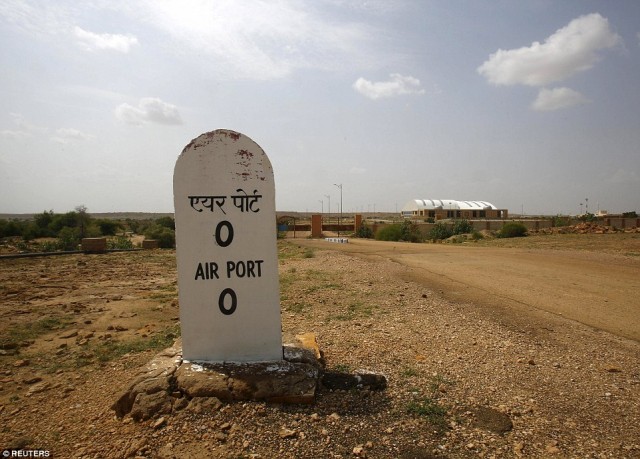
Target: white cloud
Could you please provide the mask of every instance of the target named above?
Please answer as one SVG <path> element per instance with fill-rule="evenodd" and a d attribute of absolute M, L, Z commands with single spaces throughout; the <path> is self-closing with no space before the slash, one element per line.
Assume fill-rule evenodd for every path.
<path fill-rule="evenodd" d="M 564 87 L 557 88 L 549 89 L 544 88 L 540 90 L 538 95 L 532 106 L 533 109 L 539 111 L 551 111 L 570 107 L 575 105 L 584 104 L 590 102 L 587 98 L 577 91 Z"/>
<path fill-rule="evenodd" d="M 62 37 L 66 40 L 70 36 L 74 37 L 80 46 L 87 50 L 112 50 L 125 53 L 129 52 L 133 46 L 138 44 L 137 38 L 130 34 L 124 34 L 95 33 L 74 25 L 86 17 L 86 13 L 96 9 L 100 15 L 103 10 L 127 10 L 125 3 L 120 6 L 118 1 L 104 2 L 73 2 L 65 4 L 65 2 L 44 2 L 24 0 L 3 0 L 0 4 L 0 18 L 4 18 L 13 26 L 21 29 L 31 35 L 49 40 L 54 36 Z"/>
<path fill-rule="evenodd" d="M 47 39 L 53 36 L 72 38 L 87 50 L 114 50 L 128 53 L 139 41 L 134 35 L 100 34 L 76 26 L 87 21 L 87 14 L 116 14 L 123 23 L 131 20 L 156 29 L 159 41 L 169 40 L 164 49 L 198 59 L 200 65 L 217 78 L 265 80 L 287 77 L 296 70 L 307 69 L 327 71 L 341 71 L 348 67 L 352 69 L 371 69 L 390 58 L 376 43 L 380 34 L 370 23 L 350 19 L 343 14 L 336 15 L 322 2 L 300 2 L 296 0 L 218 0 L 214 2 L 203 0 L 141 0 L 134 2 L 119 0 L 88 2 L 42 2 L 35 0 L 1 0 L 0 5 L 0 17 L 6 18 L 13 26 Z"/>
<path fill-rule="evenodd" d="M 76 129 L 70 128 L 61 128 L 56 130 L 55 135 L 50 139 L 57 143 L 63 144 L 67 144 L 74 141 L 83 141 L 90 140 L 94 138 L 94 136 L 82 132 Z"/>
<path fill-rule="evenodd" d="M 199 56 L 203 64 L 211 63 L 217 75 L 224 78 L 265 80 L 285 77 L 298 69 L 340 70 L 346 65 L 366 61 L 372 53 L 362 47 L 374 34 L 369 26 L 353 22 L 329 20 L 322 14 L 317 14 L 315 2 L 255 0 L 221 0 L 214 2 L 199 0 L 183 0 L 179 2 L 163 0 L 148 0 L 139 4 L 138 14 L 147 22 L 178 41 L 181 51 L 194 53 Z"/>
<path fill-rule="evenodd" d="M 124 53 L 128 53 L 130 51 L 131 47 L 138 44 L 137 38 L 133 35 L 111 34 L 106 33 L 98 34 L 88 31 L 87 31 L 77 26 L 74 29 L 74 34 L 82 48 L 89 51 L 98 50 L 112 50 Z"/>
<path fill-rule="evenodd" d="M 590 69 L 600 58 L 597 52 L 614 46 L 622 42 L 622 38 L 611 30 L 607 19 L 596 13 L 579 17 L 547 38 L 544 43 L 534 42 L 531 46 L 508 50 L 499 49 L 476 70 L 491 83 L 497 85 L 509 85 L 520 84 L 532 86 L 541 86 L 554 82 L 563 80 L 579 72 Z"/>
<path fill-rule="evenodd" d="M 115 117 L 119 120 L 129 124 L 140 125 L 148 122 L 169 125 L 176 125 L 183 124 L 177 106 L 164 102 L 158 98 L 141 98 L 137 107 L 132 106 L 126 103 L 119 105 L 115 110 Z"/>
<path fill-rule="evenodd" d="M 374 100 L 401 95 L 410 94 L 424 94 L 425 90 L 421 88 L 420 80 L 411 76 L 405 76 L 395 73 L 390 75 L 389 81 L 372 82 L 361 77 L 353 84 L 353 88 L 364 96 Z"/>
<path fill-rule="evenodd" d="M 49 137 L 51 141 L 58 143 L 65 144 L 75 141 L 84 141 L 93 139 L 95 137 L 79 130 L 71 128 L 60 128 L 54 131 L 52 128 L 47 127 L 37 126 L 29 122 L 21 114 L 13 113 L 9 113 L 18 129 L 8 129 L 0 131 L 0 136 L 10 140 L 22 140 L 30 138 L 40 138 L 44 139 Z"/>

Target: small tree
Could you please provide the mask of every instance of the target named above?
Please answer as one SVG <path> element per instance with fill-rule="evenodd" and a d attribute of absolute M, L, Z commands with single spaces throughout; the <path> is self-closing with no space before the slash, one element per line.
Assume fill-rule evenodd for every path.
<path fill-rule="evenodd" d="M 23 240 L 27 242 L 32 240 L 40 236 L 40 232 L 39 228 L 35 222 L 29 222 L 24 224 L 22 230 L 22 236 Z"/>
<path fill-rule="evenodd" d="M 175 231 L 169 228 L 160 225 L 154 224 L 146 229 L 144 234 L 145 238 L 150 239 L 158 240 L 160 248 L 171 248 L 175 247 Z"/>
<path fill-rule="evenodd" d="M 161 226 L 168 228 L 172 230 L 175 230 L 175 222 L 174 218 L 168 216 L 166 217 L 161 217 L 155 220 L 155 223 Z"/>
<path fill-rule="evenodd" d="M 112 220 L 103 219 L 95 221 L 99 228 L 101 235 L 106 236 L 114 236 L 118 230 L 122 228 L 122 226 L 119 222 Z"/>
<path fill-rule="evenodd" d="M 80 242 L 79 230 L 77 228 L 65 227 L 58 232 L 58 241 L 60 249 L 66 251 L 70 251 L 77 250 L 78 246 Z"/>
<path fill-rule="evenodd" d="M 78 219 L 76 211 L 72 211 L 64 214 L 58 214 L 54 215 L 49 227 L 53 232 L 54 234 L 59 235 L 60 230 L 66 227 L 73 228 L 77 227 Z"/>
<path fill-rule="evenodd" d="M 453 232 L 451 227 L 444 223 L 440 222 L 436 223 L 429 233 L 429 238 L 433 240 L 441 240 L 446 239 L 452 236 Z"/>
<path fill-rule="evenodd" d="M 132 218 L 127 218 L 125 221 L 126 225 L 129 229 L 130 231 L 134 233 L 138 233 L 140 226 L 141 226 L 139 221 L 131 219 Z"/>
<path fill-rule="evenodd" d="M 369 226 L 364 223 L 362 223 L 358 229 L 355 234 L 356 237 L 361 238 L 369 238 L 367 239 L 373 238 L 373 230 Z"/>
<path fill-rule="evenodd" d="M 90 223 L 90 216 L 88 215 L 86 206 L 80 205 L 75 208 L 76 213 L 77 217 L 77 226 L 79 230 L 80 238 L 86 237 L 88 228 Z"/>
<path fill-rule="evenodd" d="M 401 229 L 401 240 L 409 242 L 422 242 L 423 238 L 422 234 L 420 232 L 418 225 L 410 220 L 407 219 L 402 222 Z"/>
<path fill-rule="evenodd" d="M 466 218 L 461 220 L 455 220 L 453 224 L 452 231 L 454 235 L 471 233 L 475 230 L 473 226 Z"/>
<path fill-rule="evenodd" d="M 53 221 L 54 217 L 53 209 L 49 211 L 45 211 L 41 214 L 37 214 L 34 218 L 35 223 L 38 228 L 38 236 L 43 237 L 51 236 L 55 236 L 55 232 L 51 229 L 51 225 Z"/>

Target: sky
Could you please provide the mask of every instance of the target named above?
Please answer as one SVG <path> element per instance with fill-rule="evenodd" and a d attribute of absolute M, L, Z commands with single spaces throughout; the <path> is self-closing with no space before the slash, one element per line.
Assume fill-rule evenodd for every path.
<path fill-rule="evenodd" d="M 227 128 L 249 136 L 268 154 L 274 170 L 278 211 L 338 212 L 341 192 L 344 212 L 396 212 L 412 199 L 483 200 L 516 214 L 577 214 L 584 210 L 640 211 L 640 2 L 633 0 L 421 1 L 271 0 L 173 0 L 0 0 L 0 213 L 67 212 L 82 204 L 91 212 L 173 212 L 172 178 L 175 161 L 185 145 L 204 132 Z"/>

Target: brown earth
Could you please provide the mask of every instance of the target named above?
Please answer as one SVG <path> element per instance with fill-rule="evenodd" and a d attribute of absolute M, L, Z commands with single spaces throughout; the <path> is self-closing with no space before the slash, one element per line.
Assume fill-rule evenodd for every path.
<path fill-rule="evenodd" d="M 541 236 L 458 245 L 385 243 L 350 240 L 349 245 L 307 240 L 285 241 L 279 245 L 283 331 L 286 338 L 302 332 L 316 332 L 330 370 L 349 371 L 363 368 L 386 373 L 390 385 L 385 392 L 321 390 L 313 406 L 281 406 L 258 402 L 197 404 L 177 397 L 173 414 L 137 423 L 128 417 L 117 419 L 109 407 L 131 383 L 138 369 L 179 333 L 175 257 L 171 250 L 7 260 L 0 261 L 0 448 L 47 449 L 55 457 L 218 457 L 305 458 L 358 457 L 381 458 L 482 457 L 640 457 L 640 352 L 637 302 L 640 242 L 636 234 Z"/>
<path fill-rule="evenodd" d="M 481 304 L 488 307 L 488 312 L 515 316 L 516 321 L 526 315 L 526 319 L 554 320 L 549 315 L 562 316 L 619 336 L 640 341 L 640 256 L 640 236 L 626 236 L 627 255 L 620 255 L 621 246 L 608 247 L 590 234 L 593 245 L 592 250 L 559 251 L 554 249 L 528 248 L 532 238 L 518 240 L 525 246 L 495 249 L 496 240 L 491 247 L 476 244 L 412 244 L 353 239 L 347 244 L 338 244 L 334 249 L 366 257 L 379 257 L 412 268 L 407 277 L 417 282 L 436 288 L 449 299 Z M 326 249 L 326 242 L 309 240 L 300 244 Z M 547 242 L 545 237 L 540 237 L 541 242 Z"/>

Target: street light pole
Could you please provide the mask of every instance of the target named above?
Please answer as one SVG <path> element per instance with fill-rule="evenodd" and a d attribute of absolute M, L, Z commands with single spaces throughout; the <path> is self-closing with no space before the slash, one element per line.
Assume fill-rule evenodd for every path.
<path fill-rule="evenodd" d="M 330 202 L 330 195 L 323 195 L 328 198 L 328 208 L 329 220 L 330 218 L 331 211 Z"/>
<path fill-rule="evenodd" d="M 340 228 L 342 216 L 343 203 L 342 198 L 342 184 L 333 184 L 340 189 L 340 213 L 338 229 L 338 238 L 340 235 Z"/>

